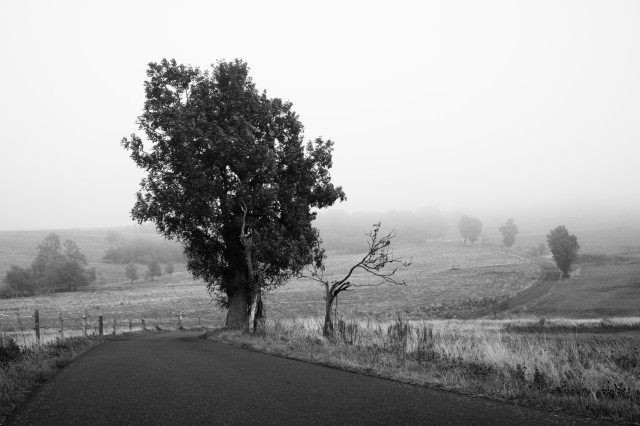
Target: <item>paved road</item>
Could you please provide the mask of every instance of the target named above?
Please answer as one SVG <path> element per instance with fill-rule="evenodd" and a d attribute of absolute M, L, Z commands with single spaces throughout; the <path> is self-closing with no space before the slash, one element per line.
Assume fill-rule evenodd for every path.
<path fill-rule="evenodd" d="M 198 333 L 174 332 L 141 338 L 107 342 L 93 349 L 65 368 L 44 385 L 7 420 L 9 425 L 179 425 L 202 424 L 250 425 L 254 424 L 303 425 L 327 424 L 390 425 L 412 424 L 417 425 L 540 425 L 544 424 L 563 425 L 598 424 L 580 418 L 550 413 L 498 402 L 403 384 L 253 352 L 239 348 L 198 338 Z"/>

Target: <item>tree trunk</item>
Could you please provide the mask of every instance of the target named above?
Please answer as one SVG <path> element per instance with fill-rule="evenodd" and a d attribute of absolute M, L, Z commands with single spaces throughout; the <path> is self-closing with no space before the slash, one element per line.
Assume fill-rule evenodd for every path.
<path fill-rule="evenodd" d="M 323 331 L 323 336 L 327 337 L 332 335 L 334 330 L 333 322 L 331 316 L 331 310 L 334 299 L 334 297 L 328 285 L 326 287 L 326 297 L 325 295 L 326 306 L 325 317 Z"/>
<path fill-rule="evenodd" d="M 248 293 L 244 287 L 241 285 L 231 294 L 228 293 L 229 305 L 226 322 L 226 327 L 230 329 L 239 330 L 244 330 L 248 329 L 249 322 L 248 321 Z"/>
<path fill-rule="evenodd" d="M 229 306 L 227 314 L 226 327 L 230 329 L 239 330 L 248 330 L 249 323 L 248 322 L 249 317 L 248 314 L 250 290 L 246 277 L 246 272 L 241 257 L 237 261 L 232 263 L 233 267 L 229 274 L 230 281 L 227 288 L 227 295 L 229 302 Z"/>
<path fill-rule="evenodd" d="M 263 318 L 263 304 L 260 291 L 258 290 L 253 296 L 249 316 L 249 326 L 251 327 L 251 331 L 255 332 L 258 329 L 260 320 Z"/>
<path fill-rule="evenodd" d="M 248 324 L 251 329 L 254 333 L 257 329 L 258 323 L 262 316 L 262 306 L 261 293 L 259 288 L 256 288 L 259 286 L 254 286 L 253 293 L 251 299 L 251 305 L 249 315 Z"/>

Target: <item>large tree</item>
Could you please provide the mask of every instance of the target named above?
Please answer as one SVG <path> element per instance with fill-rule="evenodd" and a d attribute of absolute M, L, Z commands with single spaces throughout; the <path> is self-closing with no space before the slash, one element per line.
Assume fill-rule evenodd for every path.
<path fill-rule="evenodd" d="M 505 224 L 499 227 L 499 230 L 503 236 L 503 242 L 507 247 L 511 247 L 515 242 L 515 238 L 519 231 L 518 227 L 515 224 L 513 218 L 509 218 Z"/>
<path fill-rule="evenodd" d="M 580 247 L 577 241 L 577 236 L 569 234 L 565 226 L 559 226 L 547 233 L 547 241 L 554 260 L 563 274 L 563 278 L 568 278 L 570 275 L 571 265 L 577 260 Z"/>
<path fill-rule="evenodd" d="M 482 223 L 478 218 L 470 217 L 465 215 L 460 218 L 460 220 L 458 224 L 458 228 L 460 232 L 464 239 L 465 245 L 468 239 L 473 244 L 477 240 L 480 235 L 482 231 Z"/>
<path fill-rule="evenodd" d="M 218 63 L 209 71 L 177 64 L 175 60 L 149 64 L 145 86 L 146 99 L 143 112 L 138 121 L 147 141 L 134 134 L 122 141 L 135 163 L 146 171 L 131 216 L 140 222 L 152 221 L 165 237 L 176 238 L 183 243 L 187 266 L 194 276 L 203 279 L 211 291 L 219 295 L 221 303 L 228 308 L 227 327 L 248 329 L 261 306 L 260 294 L 267 288 L 279 285 L 312 261 L 312 248 L 319 235 L 312 225 L 315 214 L 312 210 L 326 207 L 346 198 L 342 189 L 333 185 L 329 172 L 332 165 L 332 142 L 319 138 L 304 144 L 302 125 L 288 102 L 258 92 L 250 77 L 247 64 L 239 60 Z"/>

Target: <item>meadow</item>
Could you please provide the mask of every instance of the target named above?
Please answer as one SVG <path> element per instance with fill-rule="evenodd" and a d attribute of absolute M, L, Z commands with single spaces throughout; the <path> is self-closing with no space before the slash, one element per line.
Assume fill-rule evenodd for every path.
<path fill-rule="evenodd" d="M 610 317 L 640 315 L 640 260 L 634 260 L 633 263 L 614 265 L 578 265 L 570 279 L 560 281 L 555 288 L 526 309 L 517 309 L 510 315 L 533 315 L 541 317 L 560 316 L 575 318 Z"/>
<path fill-rule="evenodd" d="M 415 319 L 435 317 L 466 317 L 522 290 L 533 284 L 540 274 L 540 269 L 536 262 L 513 251 L 497 247 L 486 247 L 466 245 L 456 241 L 430 241 L 422 244 L 404 245 L 394 248 L 394 256 L 412 260 L 411 267 L 397 271 L 397 278 L 407 282 L 404 286 L 387 284 L 376 287 L 360 287 L 340 295 L 337 302 L 339 312 L 349 317 L 360 318 L 370 317 L 379 320 L 394 318 L 399 312 L 408 318 Z M 319 316 L 323 311 L 324 289 L 319 283 L 306 279 L 298 279 L 265 295 L 264 299 L 271 314 L 278 317 Z M 340 278 L 359 260 L 360 254 L 330 252 L 327 256 L 325 276 L 334 279 Z M 357 269 L 350 281 L 354 286 L 376 284 L 374 278 Z"/>
<path fill-rule="evenodd" d="M 493 247 L 468 246 L 450 242 L 434 242 L 420 245 L 402 246 L 396 249 L 396 256 L 412 257 L 412 267 L 399 272 L 398 276 L 408 283 L 404 286 L 387 285 L 359 288 L 340 296 L 337 309 L 341 315 L 357 318 L 390 319 L 400 312 L 408 318 L 467 316 L 531 285 L 540 273 L 536 263 L 506 250 Z M 98 316 L 102 315 L 109 330 L 115 317 L 118 330 L 127 331 L 130 319 L 135 327 L 140 327 L 143 317 L 149 327 L 176 328 L 180 316 L 182 326 L 220 326 L 224 324 L 225 313 L 215 305 L 204 284 L 192 278 L 182 265 L 175 265 L 180 272 L 155 278 L 151 281 L 138 280 L 132 283 L 122 276 L 112 275 L 118 281 L 109 283 L 96 282 L 83 291 L 41 294 L 36 296 L 5 299 L 0 304 L 0 331 L 18 333 L 20 340 L 33 342 L 33 316 L 35 309 L 39 310 L 42 332 L 53 338 L 59 334 L 61 317 L 68 336 L 82 329 L 85 314 L 90 331 L 96 331 Z M 267 316 L 285 318 L 314 315 L 324 310 L 323 288 L 311 280 L 298 279 L 264 295 Z M 357 259 L 357 254 L 329 253 L 327 261 L 327 275 L 336 277 L 345 272 Z M 355 285 L 372 283 L 372 277 L 357 273 L 351 279 Z M 108 267 L 118 267 L 124 276 L 124 266 L 107 264 Z"/>

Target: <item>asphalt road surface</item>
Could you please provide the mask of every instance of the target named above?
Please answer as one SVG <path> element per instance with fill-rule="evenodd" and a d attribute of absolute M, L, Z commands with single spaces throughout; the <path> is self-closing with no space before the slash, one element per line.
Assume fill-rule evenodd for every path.
<path fill-rule="evenodd" d="M 333 424 L 346 425 L 483 425 L 579 425 L 600 423 L 586 419 L 441 391 L 351 373 L 307 363 L 270 356 L 199 338 L 199 332 L 172 332 L 153 336 L 107 342 L 93 349 L 62 370 L 29 398 L 6 422 L 10 425 L 250 425 L 256 424 L 299 425 Z"/>

